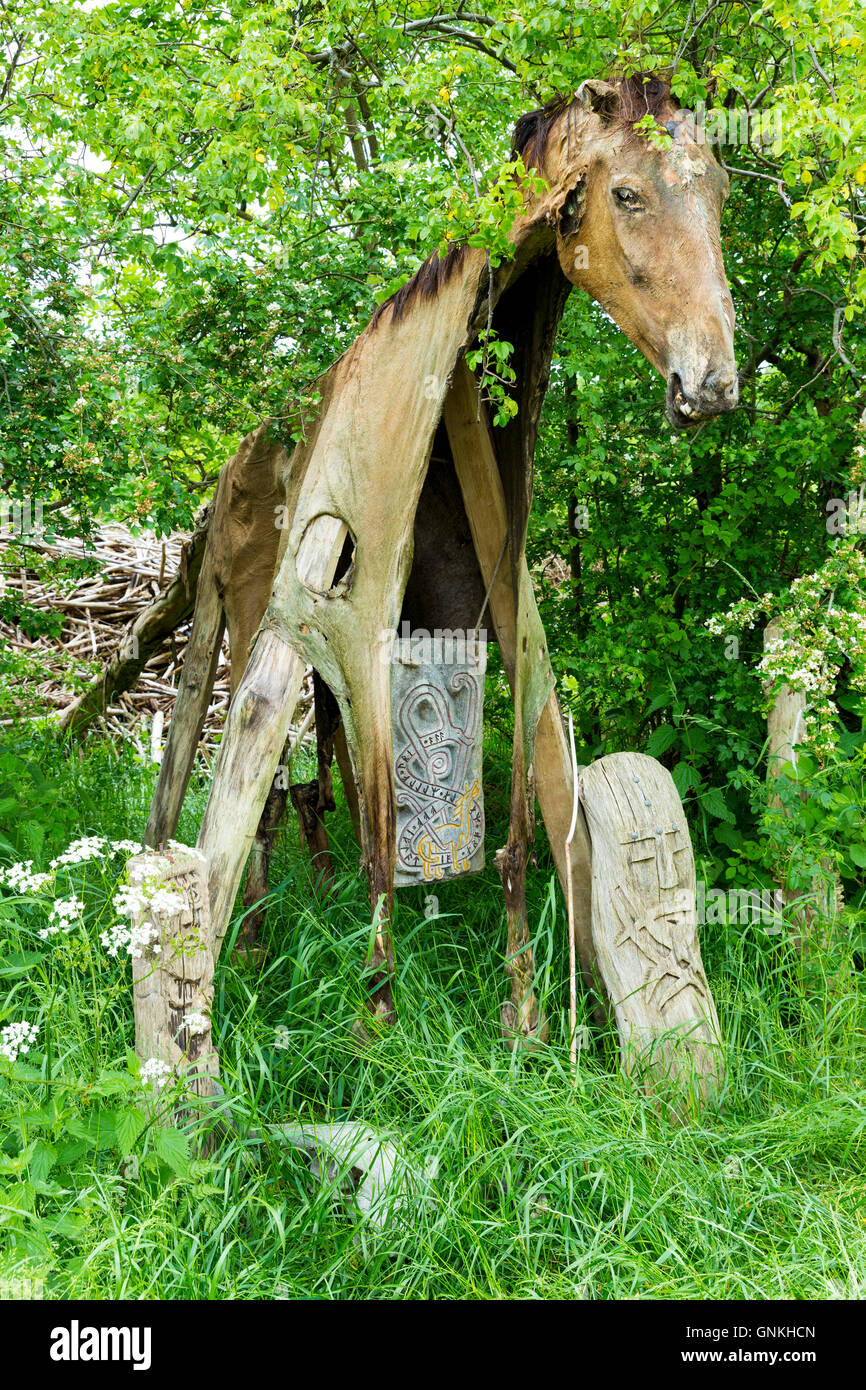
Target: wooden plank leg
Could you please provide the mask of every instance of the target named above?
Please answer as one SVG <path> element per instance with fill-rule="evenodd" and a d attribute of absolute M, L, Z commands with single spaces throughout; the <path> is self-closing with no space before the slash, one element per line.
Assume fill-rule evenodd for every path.
<path fill-rule="evenodd" d="M 489 604 L 507 677 L 513 692 L 516 651 L 516 639 L 511 558 L 502 548 L 507 535 L 507 510 L 504 492 L 486 418 L 479 418 L 477 381 L 462 361 L 456 369 L 443 414 L 466 512 L 484 583 L 491 586 Z M 573 798 L 571 765 L 560 708 L 554 691 L 542 711 L 536 735 L 534 766 L 536 789 L 563 893 L 568 898 L 565 844 L 570 824 Z M 592 941 L 591 916 L 591 847 L 585 820 L 581 811 L 570 852 L 576 937 L 583 975 L 587 985 L 600 989 Z"/>
<path fill-rule="evenodd" d="M 197 847 L 205 854 L 209 868 L 209 886 L 215 961 L 219 953 L 237 891 L 293 717 L 305 671 L 304 661 L 275 627 L 269 625 L 259 630 L 245 672 L 231 705 Z M 348 528 L 334 517 L 322 517 L 309 546 L 302 546 L 296 561 L 297 573 L 309 586 L 325 590 L 332 584 Z"/>
<path fill-rule="evenodd" d="M 344 727 L 341 723 L 334 735 L 334 752 L 340 774 L 347 805 L 352 822 L 355 837 L 359 844 L 361 840 L 361 818 L 359 800 L 354 771 L 348 748 Z"/>
<path fill-rule="evenodd" d="M 208 552 L 205 557 L 199 581 L 193 623 L 158 779 L 151 805 L 145 835 L 146 845 L 157 847 L 175 837 L 180 814 L 213 688 L 225 624 L 225 614 L 216 583 L 212 558 Z"/>
<path fill-rule="evenodd" d="M 283 766 L 287 758 L 288 745 L 284 751 L 261 815 L 249 859 L 243 897 L 245 914 L 235 950 L 249 965 L 260 965 L 267 957 L 267 949 L 259 944 L 259 934 L 265 918 L 264 901 L 268 895 L 270 864 L 274 843 L 286 806 L 288 795 Z"/>
<path fill-rule="evenodd" d="M 333 883 L 334 873 L 327 832 L 319 806 L 320 785 L 318 779 L 292 785 L 290 792 L 292 803 L 297 812 L 302 833 L 310 855 L 317 889 L 329 891 Z"/>

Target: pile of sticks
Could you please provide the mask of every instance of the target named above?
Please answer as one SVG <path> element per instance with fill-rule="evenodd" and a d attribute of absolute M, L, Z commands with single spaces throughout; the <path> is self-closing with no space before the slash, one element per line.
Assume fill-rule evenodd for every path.
<path fill-rule="evenodd" d="M 28 693 L 37 697 L 47 715 L 55 711 L 60 722 L 76 701 L 70 673 L 96 672 L 112 660 L 139 621 L 173 582 L 181 582 L 194 537 L 179 533 L 163 540 L 148 532 L 134 535 L 122 524 L 109 524 L 100 529 L 88 545 L 69 539 L 29 545 L 35 567 L 11 567 L 7 562 L 10 545 L 0 542 L 0 590 L 7 599 L 19 594 L 23 604 L 64 615 L 61 636 L 29 639 L 14 621 L 0 621 L 0 643 L 38 660 L 44 675 Z M 131 740 L 143 755 L 146 744 L 156 759 L 164 730 L 171 717 L 190 629 L 196 577 L 192 576 L 187 588 L 190 613 L 160 640 L 130 688 L 111 693 L 104 707 L 90 723 L 98 730 Z M 224 640 L 213 693 L 203 732 L 201 750 L 209 761 L 224 725 L 229 699 L 228 646 Z M 99 572 L 70 584 L 44 575 L 44 561 L 65 556 L 88 557 L 98 562 Z"/>

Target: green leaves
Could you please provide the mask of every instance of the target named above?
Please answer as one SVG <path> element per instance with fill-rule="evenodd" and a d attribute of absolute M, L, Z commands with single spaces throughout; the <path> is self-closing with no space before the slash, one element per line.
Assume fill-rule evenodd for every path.
<path fill-rule="evenodd" d="M 186 1178 L 189 1173 L 189 1145 L 186 1136 L 176 1129 L 169 1127 L 155 1129 L 153 1141 L 155 1152 L 172 1170 L 179 1178 Z"/>
<path fill-rule="evenodd" d="M 652 731 L 646 745 L 646 751 L 649 756 L 656 758 L 662 757 L 678 740 L 678 731 L 668 724 L 662 724 Z"/>

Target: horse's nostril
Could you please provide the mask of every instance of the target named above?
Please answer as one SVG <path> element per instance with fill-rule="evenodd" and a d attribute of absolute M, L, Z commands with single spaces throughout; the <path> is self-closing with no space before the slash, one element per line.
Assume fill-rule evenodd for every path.
<path fill-rule="evenodd" d="M 705 396 L 723 400 L 732 405 L 736 403 L 738 394 L 738 385 L 737 376 L 729 372 L 719 371 L 709 371 L 701 384 L 701 393 Z"/>

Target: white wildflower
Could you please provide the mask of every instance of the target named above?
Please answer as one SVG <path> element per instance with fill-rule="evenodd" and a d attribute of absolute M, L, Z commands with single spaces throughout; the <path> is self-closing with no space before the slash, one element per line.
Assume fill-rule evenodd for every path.
<path fill-rule="evenodd" d="M 125 922 L 119 922 L 100 934 L 100 939 L 108 954 L 115 957 L 122 951 L 134 959 L 140 959 L 151 946 L 154 954 L 160 954 L 160 948 L 156 944 L 159 939 L 159 930 L 146 918 L 137 927 Z"/>
<path fill-rule="evenodd" d="M 37 892 L 53 879 L 52 873 L 34 873 L 33 868 L 33 861 L 29 860 L 14 864 L 5 869 L 0 869 L 0 882 L 20 893 Z"/>
<path fill-rule="evenodd" d="M 74 895 L 67 899 L 55 899 L 49 917 L 49 925 L 39 930 L 39 935 L 41 939 L 45 940 L 61 931 L 67 933 L 71 930 L 74 923 L 74 919 L 80 915 L 84 907 L 84 903 Z"/>
<path fill-rule="evenodd" d="M 206 1015 L 200 1011 L 193 1010 L 186 1014 L 183 1019 L 183 1023 L 187 1028 L 191 1037 L 205 1035 L 210 1027 L 210 1021 Z"/>
<path fill-rule="evenodd" d="M 156 1058 L 151 1058 L 142 1063 L 140 1071 L 140 1079 L 143 1085 L 150 1085 L 158 1090 L 163 1087 L 172 1075 L 173 1069 L 169 1063 Z"/>
<path fill-rule="evenodd" d="M 0 1032 L 0 1055 L 5 1056 L 10 1063 L 14 1063 L 20 1054 L 26 1054 L 35 1040 L 38 1033 L 38 1026 L 24 1020 L 4 1026 Z"/>
<path fill-rule="evenodd" d="M 108 846 L 110 842 L 101 836 L 89 836 L 73 841 L 61 855 L 50 861 L 50 866 L 53 870 L 62 865 L 73 865 L 104 857 Z"/>

